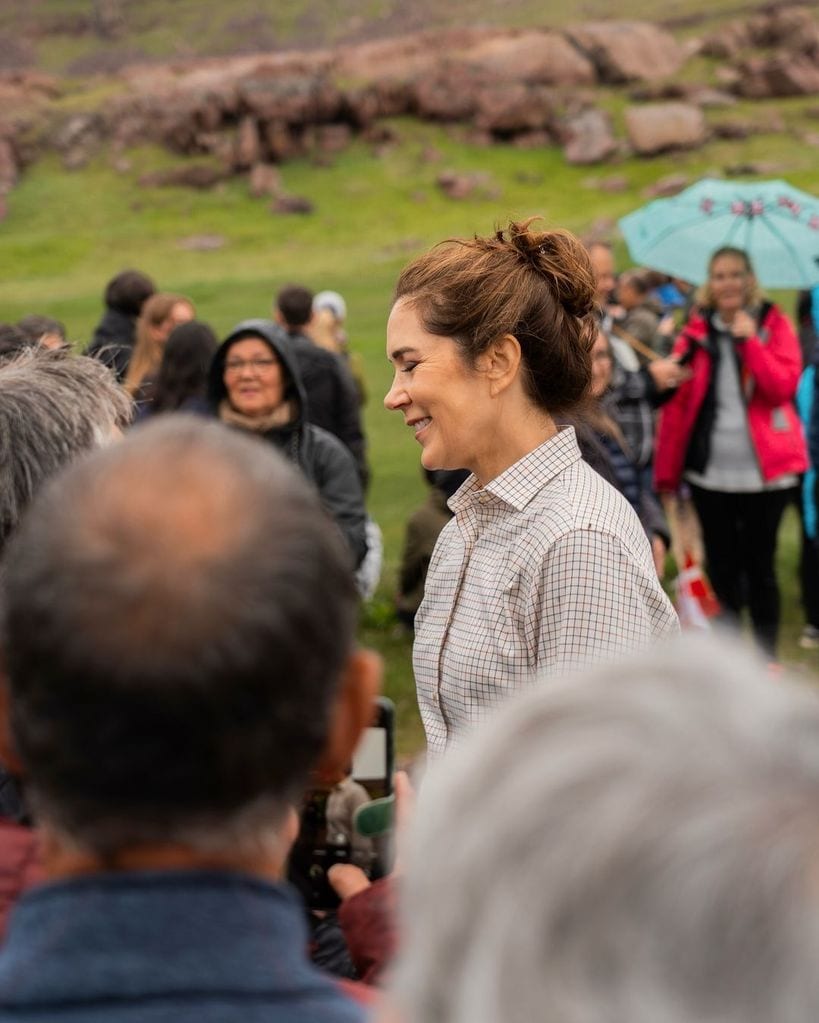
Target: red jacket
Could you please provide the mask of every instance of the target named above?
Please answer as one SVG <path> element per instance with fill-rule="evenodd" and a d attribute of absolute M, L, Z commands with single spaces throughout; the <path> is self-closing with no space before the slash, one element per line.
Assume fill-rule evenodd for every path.
<path fill-rule="evenodd" d="M 747 409 L 749 432 L 763 479 L 766 483 L 784 474 L 805 472 L 808 466 L 805 438 L 793 401 L 802 366 L 799 343 L 789 319 L 775 306 L 771 306 L 764 318 L 757 334 L 736 346 L 740 362 L 742 387 Z M 708 325 L 703 315 L 696 311 L 674 343 L 672 354 L 681 356 L 691 353 L 689 365 L 692 375 L 662 408 L 658 423 L 655 446 L 654 471 L 655 488 L 661 492 L 675 491 L 680 483 L 691 438 L 711 381 L 714 361 L 707 347 Z"/>

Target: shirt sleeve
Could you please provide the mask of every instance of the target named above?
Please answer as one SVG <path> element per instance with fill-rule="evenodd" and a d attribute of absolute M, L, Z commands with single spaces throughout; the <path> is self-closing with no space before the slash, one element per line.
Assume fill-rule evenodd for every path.
<path fill-rule="evenodd" d="M 577 530 L 562 537 L 551 547 L 543 563 L 540 584 L 540 599 L 532 605 L 541 609 L 540 620 L 528 623 L 537 630 L 538 670 L 550 672 L 576 670 L 622 652 L 635 650 L 648 645 L 665 632 L 671 634 L 677 631 L 676 617 L 669 601 L 656 585 L 656 575 L 648 545 L 638 556 L 627 550 L 622 540 L 615 535 L 593 530 Z"/>

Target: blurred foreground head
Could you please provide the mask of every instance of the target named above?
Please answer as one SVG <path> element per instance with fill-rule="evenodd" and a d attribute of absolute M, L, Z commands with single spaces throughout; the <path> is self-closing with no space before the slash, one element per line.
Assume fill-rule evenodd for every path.
<path fill-rule="evenodd" d="M 178 843 L 199 851 L 235 850 L 279 824 L 327 742 L 332 714 L 346 694 L 357 600 L 345 549 L 308 484 L 275 452 L 216 423 L 169 415 L 75 465 L 40 494 L 6 553 L 3 637 L 11 700 L 12 742 L 21 764 L 36 818 L 74 846 L 101 855 L 155 843 Z"/>
<path fill-rule="evenodd" d="M 105 366 L 93 359 L 73 356 L 67 352 L 28 348 L 0 362 L 0 557 L 7 540 L 16 527 L 21 516 L 44 481 L 89 449 L 105 444 L 131 420 L 132 402 Z"/>
<path fill-rule="evenodd" d="M 700 1023 L 801 1023 L 819 1018 L 819 701 L 813 692 L 768 678 L 761 667 L 732 645 L 688 641 L 557 687 L 544 687 L 513 702 L 426 782 L 406 892 L 407 930 L 396 992 L 402 1023 Z"/>

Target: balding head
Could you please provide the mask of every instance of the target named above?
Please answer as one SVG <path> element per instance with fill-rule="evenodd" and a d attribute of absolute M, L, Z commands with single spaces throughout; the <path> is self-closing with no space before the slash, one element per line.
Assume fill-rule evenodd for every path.
<path fill-rule="evenodd" d="M 352 644 L 356 597 L 343 545 L 305 481 L 268 446 L 198 419 L 171 416 L 134 432 L 127 440 L 82 462 L 43 491 L 7 552 L 5 638 L 13 708 L 13 735 L 37 813 L 82 846 L 107 852 L 145 842 L 220 833 L 256 808 L 268 819 L 296 796 L 325 741 L 336 686 Z"/>

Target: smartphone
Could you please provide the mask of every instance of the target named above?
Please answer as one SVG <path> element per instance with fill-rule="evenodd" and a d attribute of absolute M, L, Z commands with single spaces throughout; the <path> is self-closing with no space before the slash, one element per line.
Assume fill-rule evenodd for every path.
<path fill-rule="evenodd" d="M 354 862 L 373 879 L 383 876 L 391 867 L 391 829 L 376 836 L 358 834 L 354 824 L 357 812 L 368 807 L 375 800 L 384 800 L 391 796 L 394 765 L 394 705 L 387 697 L 379 697 L 374 706 L 372 722 L 365 730 L 353 757 L 349 773 L 333 787 L 316 787 L 308 791 L 302 806 L 299 835 L 291 851 L 288 869 L 289 880 L 299 889 L 309 910 L 326 910 L 335 908 L 339 901 L 327 878 L 327 872 L 335 863 Z"/>

